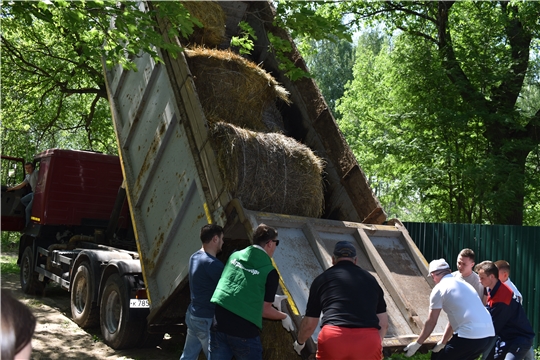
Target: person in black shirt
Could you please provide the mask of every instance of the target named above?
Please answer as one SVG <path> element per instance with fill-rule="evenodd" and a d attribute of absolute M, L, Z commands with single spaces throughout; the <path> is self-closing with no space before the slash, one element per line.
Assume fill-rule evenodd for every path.
<path fill-rule="evenodd" d="M 334 360 L 355 358 L 361 353 L 363 359 L 382 360 L 382 341 L 388 328 L 388 319 L 383 291 L 374 277 L 365 270 L 356 265 L 356 250 L 352 243 L 345 241 L 340 241 L 335 246 L 332 260 L 333 266 L 325 271 L 314 280 L 311 286 L 305 316 L 301 323 L 297 340 L 293 346 L 299 355 L 306 342 L 316 329 L 321 311 L 323 311 L 322 328 L 318 336 L 318 342 L 317 359 L 330 359 Z"/>

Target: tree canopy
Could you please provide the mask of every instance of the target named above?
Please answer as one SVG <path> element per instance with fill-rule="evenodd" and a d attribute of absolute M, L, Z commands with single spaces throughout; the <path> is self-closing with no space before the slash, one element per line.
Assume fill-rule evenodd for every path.
<path fill-rule="evenodd" d="M 347 2 L 336 5 L 340 12 L 354 14 L 354 20 L 382 21 L 392 35 L 379 53 L 360 43 L 354 71 L 354 78 L 338 108 L 343 114 L 343 130 L 362 160 L 388 186 L 392 188 L 393 203 L 414 202 L 425 204 L 430 211 L 422 216 L 434 220 L 522 225 L 525 211 L 537 201 L 538 177 L 538 148 L 540 141 L 540 103 L 535 95 L 539 85 L 538 79 L 540 24 L 540 3 L 479 2 Z"/>
<path fill-rule="evenodd" d="M 155 46 L 178 52 L 180 47 L 164 43 L 159 33 L 155 31 L 153 15 L 166 16 L 175 25 L 170 29 L 184 35 L 191 33 L 197 21 L 192 19 L 179 2 L 155 2 L 149 12 L 142 11 L 135 2 L 118 3 L 114 1 L 85 1 L 77 2 L 65 1 L 41 2 L 11 2 L 2 4 L 2 112 L 2 147 L 9 150 L 10 154 L 30 158 L 33 154 L 46 148 L 59 147 L 85 149 L 117 153 L 104 80 L 101 60 L 103 55 L 107 56 L 109 64 L 119 63 L 128 68 L 134 68 L 132 58 L 141 51 L 149 52 L 159 61 Z M 115 18 L 115 28 L 110 28 L 111 18 Z"/>

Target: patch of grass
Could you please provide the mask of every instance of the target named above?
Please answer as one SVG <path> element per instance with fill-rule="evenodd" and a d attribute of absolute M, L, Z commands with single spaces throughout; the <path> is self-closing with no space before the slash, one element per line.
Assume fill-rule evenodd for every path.
<path fill-rule="evenodd" d="M 19 247 L 19 244 L 20 234 L 17 232 L 2 231 L 1 234 L 1 248 L 2 252 L 17 252 Z"/>
<path fill-rule="evenodd" d="M 431 358 L 431 352 L 429 352 L 425 354 L 419 353 L 417 353 L 411 357 L 407 357 L 406 358 L 405 353 L 395 353 L 384 359 L 399 360 L 430 360 Z"/>
<path fill-rule="evenodd" d="M 3 274 L 17 274 L 21 271 L 20 270 L 19 266 L 16 264 L 17 258 L 16 256 L 2 255 L 0 257 L 0 272 Z"/>
<path fill-rule="evenodd" d="M 30 298 L 27 303 L 27 306 L 32 307 L 40 307 L 44 305 L 43 302 L 35 298 Z"/>

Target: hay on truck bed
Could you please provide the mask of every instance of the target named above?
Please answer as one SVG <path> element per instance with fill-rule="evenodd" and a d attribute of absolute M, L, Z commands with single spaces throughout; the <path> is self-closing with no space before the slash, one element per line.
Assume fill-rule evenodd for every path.
<path fill-rule="evenodd" d="M 284 132 L 283 120 L 279 111 L 276 107 L 276 98 L 288 104 L 290 103 L 288 91 L 283 87 L 268 73 L 254 63 L 229 50 L 216 50 L 198 47 L 185 50 L 186 58 L 194 79 L 200 101 L 207 119 L 211 123 L 219 119 L 223 120 L 240 127 L 256 131 L 269 132 Z"/>
<path fill-rule="evenodd" d="M 226 24 L 226 15 L 221 6 L 215 1 L 181 1 L 181 3 L 191 15 L 198 19 L 203 24 L 202 28 L 195 26 L 192 34 L 187 39 L 190 45 L 203 45 L 209 47 L 216 47 L 226 40 Z"/>
<path fill-rule="evenodd" d="M 291 138 L 278 133 L 263 133 L 246 130 L 224 122 L 217 122 L 210 127 L 210 135 L 214 149 L 217 153 L 218 165 L 226 186 L 231 195 L 240 199 L 244 207 L 256 211 L 261 211 L 309 217 L 320 217 L 323 211 L 324 200 L 323 181 L 322 176 L 324 165 L 324 161 L 313 153 L 311 149 Z"/>

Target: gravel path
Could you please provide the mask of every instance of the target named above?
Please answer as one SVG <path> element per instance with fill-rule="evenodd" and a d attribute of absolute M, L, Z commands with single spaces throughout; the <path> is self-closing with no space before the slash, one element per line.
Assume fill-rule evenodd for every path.
<path fill-rule="evenodd" d="M 184 338 L 182 333 L 171 338 L 167 334 L 160 346 L 150 349 L 141 349 L 115 350 L 103 343 L 100 329 L 83 330 L 71 320 L 70 299 L 69 293 L 58 286 L 48 284 L 44 296 L 30 296 L 23 293 L 20 287 L 19 274 L 1 274 L 1 285 L 2 291 L 8 290 L 31 309 L 37 319 L 37 324 L 32 343 L 33 347 L 32 359 L 38 360 L 53 359 L 71 359 L 90 360 L 113 359 L 159 360 L 164 359 L 178 359 L 182 351 Z"/>

